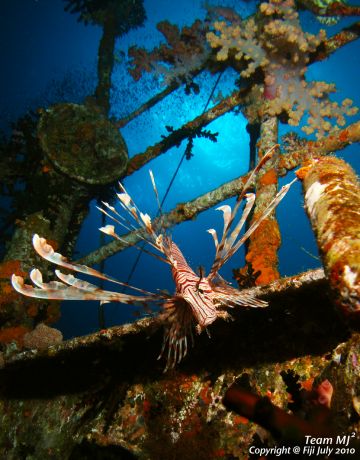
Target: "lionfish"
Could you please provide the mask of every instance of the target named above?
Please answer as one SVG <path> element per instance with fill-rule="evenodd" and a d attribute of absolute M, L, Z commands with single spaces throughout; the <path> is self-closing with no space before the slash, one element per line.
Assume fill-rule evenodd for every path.
<path fill-rule="evenodd" d="M 57 300 L 98 300 L 103 303 L 110 302 L 118 302 L 128 304 L 140 304 L 159 303 L 162 308 L 160 314 L 165 328 L 162 348 L 158 360 L 164 355 L 167 347 L 166 366 L 165 371 L 181 361 L 187 355 L 189 338 L 193 342 L 193 329 L 196 324 L 196 330 L 199 334 L 219 317 L 226 319 L 230 316 L 224 309 L 228 307 L 242 306 L 253 307 L 266 307 L 268 303 L 250 294 L 234 288 L 219 275 L 220 268 L 232 257 L 266 217 L 275 209 L 296 179 L 283 187 L 260 216 L 250 226 L 240 239 L 239 235 L 255 201 L 255 194 L 246 192 L 255 176 L 263 165 L 272 155 L 275 145 L 267 152 L 251 174 L 238 197 L 233 209 L 227 204 L 216 209 L 223 212 L 224 227 L 220 241 L 215 230 L 209 229 L 215 244 L 215 258 L 208 275 L 204 276 L 202 270 L 197 274 L 191 269 L 179 248 L 163 230 L 157 231 L 149 215 L 141 212 L 120 182 L 121 193 L 117 194 L 121 207 L 126 211 L 126 218 L 122 215 L 110 204 L 103 202 L 105 209 L 97 208 L 117 224 L 129 230 L 136 228 L 141 229 L 141 238 L 162 254 L 153 253 L 141 247 L 134 246 L 152 255 L 170 265 L 175 285 L 174 296 L 163 293 L 155 294 L 129 285 L 89 267 L 71 262 L 61 254 L 57 253 L 47 241 L 36 234 L 32 237 L 34 249 L 44 259 L 68 270 L 92 276 L 96 278 L 127 287 L 139 293 L 135 295 L 104 290 L 93 284 L 55 269 L 56 275 L 60 281 L 43 282 L 42 274 L 37 268 L 30 271 L 30 279 L 36 287 L 25 284 L 23 278 L 14 274 L 11 280 L 14 289 L 25 296 Z M 107 225 L 98 229 L 118 240 L 125 241 L 115 231 L 115 225 Z M 149 171 L 159 210 L 161 214 L 159 196 L 153 174 Z M 246 203 L 241 218 L 234 224 L 238 210 L 245 197 Z"/>

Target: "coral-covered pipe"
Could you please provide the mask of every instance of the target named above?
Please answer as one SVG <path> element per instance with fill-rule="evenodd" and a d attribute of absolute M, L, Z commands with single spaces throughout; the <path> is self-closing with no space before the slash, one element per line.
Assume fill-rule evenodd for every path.
<path fill-rule="evenodd" d="M 274 437 L 286 441 L 291 441 L 304 442 L 305 436 L 321 437 L 333 435 L 330 427 L 326 422 L 321 424 L 304 420 L 297 416 L 288 413 L 282 409 L 272 404 L 270 400 L 266 397 L 261 397 L 247 391 L 233 383 L 226 392 L 222 402 L 228 410 L 231 410 L 243 416 L 260 425 L 271 432 Z M 324 413 L 329 416 L 330 412 L 327 408 L 323 408 Z"/>
<path fill-rule="evenodd" d="M 355 173 L 349 165 L 342 160 L 335 157 L 323 157 L 310 163 L 297 171 L 297 176 L 302 179 L 305 196 L 305 206 L 315 233 L 326 273 L 334 293 L 334 302 L 341 308 L 343 312 L 354 317 L 360 322 L 360 185 Z"/>
<path fill-rule="evenodd" d="M 246 260 L 251 267 L 254 273 L 258 272 L 260 273 L 254 282 L 258 285 L 267 284 L 279 278 L 278 265 L 278 252 L 281 242 L 281 237 L 278 223 L 275 216 L 275 212 L 272 212 L 259 226 L 249 239 L 249 243 Z M 256 197 L 254 213 L 252 219 L 252 223 L 262 214 L 268 205 L 274 198 L 277 192 L 278 180 L 277 170 L 278 156 L 278 152 L 268 161 L 267 161 L 259 173 L 256 185 Z M 278 121 L 276 116 L 264 118 L 261 122 L 260 133 L 260 139 L 258 143 L 258 154 L 260 160 L 266 152 L 277 143 L 278 133 Z"/>

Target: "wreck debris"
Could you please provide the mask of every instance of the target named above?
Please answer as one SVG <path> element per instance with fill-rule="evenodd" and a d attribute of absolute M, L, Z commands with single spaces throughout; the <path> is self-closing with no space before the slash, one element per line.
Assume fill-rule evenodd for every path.
<path fill-rule="evenodd" d="M 81 183 L 96 185 L 108 184 L 123 176 L 126 169 L 128 157 L 127 148 L 122 136 L 109 120 L 95 109 L 82 105 L 66 103 L 64 104 L 57 104 L 44 111 L 41 116 L 38 128 L 38 136 L 43 150 L 51 162 L 59 171 L 72 179 Z"/>
<path fill-rule="evenodd" d="M 346 0 L 297 0 L 297 3 L 315 14 L 320 16 L 324 19 L 336 17 L 349 16 L 355 15 L 360 15 L 360 8 L 356 6 L 350 6 Z M 331 25 L 333 22 L 330 22 Z"/>
<path fill-rule="evenodd" d="M 290 153 L 284 155 L 280 155 L 279 162 L 279 176 L 285 176 L 287 172 L 299 166 L 304 160 L 312 157 L 325 156 L 330 154 L 335 150 L 341 150 L 352 143 L 360 141 L 360 122 L 356 122 L 332 135 L 328 136 L 316 141 L 308 141 L 300 148 Z M 185 221 L 193 219 L 198 214 L 218 204 L 226 199 L 236 196 L 241 192 L 244 183 L 246 182 L 248 175 L 245 175 L 224 184 L 186 203 L 180 203 L 174 208 L 163 216 L 163 224 L 165 228 L 170 228 L 175 225 Z M 129 244 L 123 244 L 125 242 L 113 241 L 90 253 L 81 259 L 81 263 L 88 265 L 98 263 L 116 253 L 138 242 L 140 238 L 137 231 L 133 231 L 122 238 Z M 165 151 L 157 147 L 155 152 L 152 147 L 149 147 L 146 152 L 136 155 L 129 161 L 128 165 L 127 176 L 146 164 L 151 160 Z M 156 147 L 165 142 L 163 139 Z"/>
<path fill-rule="evenodd" d="M 339 430 L 356 430 L 357 422 L 352 419 L 353 402 L 358 386 L 359 335 L 355 333 L 350 339 L 342 321 L 335 325 L 337 314 L 332 310 L 327 294 L 327 282 L 317 270 L 286 280 L 278 280 L 266 287 L 254 287 L 251 292 L 264 292 L 264 298 L 271 302 L 271 307 L 260 311 L 236 309 L 232 323 L 216 322 L 211 328 L 212 340 L 205 336 L 199 337 L 203 344 L 176 370 L 163 375 L 161 364 L 154 368 L 153 360 L 161 343 L 161 334 L 153 331 L 160 325 L 157 318 L 145 318 L 134 323 L 107 329 L 85 337 L 81 337 L 41 350 L 31 350 L 2 357 L 0 402 L 2 409 L 2 429 L 0 433 L 0 455 L 19 459 L 24 446 L 37 458 L 46 458 L 51 450 L 54 459 L 81 458 L 94 458 L 97 449 L 103 454 L 118 449 L 119 457 L 132 454 L 138 459 L 167 460 L 172 456 L 186 460 L 217 458 L 248 458 L 249 447 L 260 428 L 246 417 L 227 412 L 221 402 L 228 387 L 246 374 L 251 388 L 260 398 L 267 396 L 275 407 L 287 410 L 288 394 L 280 373 L 293 368 L 303 388 L 311 389 L 327 379 L 336 385 L 332 400 L 333 416 Z M 334 349 L 341 353 L 341 360 L 336 365 L 328 357 Z M 194 448 L 204 447 L 205 456 L 194 456 Z M 255 320 L 258 334 L 254 334 L 251 326 Z M 307 308 L 313 300 L 318 308 Z"/>
<path fill-rule="evenodd" d="M 260 397 L 247 391 L 234 383 L 226 392 L 223 402 L 228 409 L 233 410 L 240 415 L 249 419 L 259 424 L 271 432 L 274 437 L 289 442 L 293 441 L 302 442 L 307 434 L 313 437 L 320 437 L 331 436 L 332 432 L 328 426 L 323 426 L 317 423 L 303 420 L 299 417 L 288 413 L 272 404 L 268 397 Z M 324 411 L 329 412 L 328 408 L 322 407 Z"/>
<path fill-rule="evenodd" d="M 45 234 L 55 247 L 71 252 L 81 225 L 88 211 L 89 202 L 96 196 L 100 195 L 125 171 L 127 163 L 127 148 L 121 135 L 108 119 L 97 110 L 83 105 L 66 103 L 55 105 L 41 112 L 40 119 L 35 130 L 35 124 L 25 124 L 17 136 L 27 138 L 25 146 L 9 143 L 8 149 L 13 148 L 15 157 L 21 157 L 24 148 L 30 159 L 24 164 L 23 176 L 13 182 L 14 190 L 24 187 L 11 241 L 7 246 L 3 261 L 0 265 L 0 319 L 4 333 L 0 338 L 0 342 L 7 343 L 12 339 L 18 344 L 22 345 L 22 336 L 39 322 L 52 323 L 58 319 L 60 306 L 56 303 L 25 302 L 11 294 L 7 275 L 9 267 L 16 266 L 22 272 L 36 263 L 36 258 L 27 252 L 29 240 L 34 232 Z"/>
<path fill-rule="evenodd" d="M 298 177 L 303 180 L 305 199 L 305 206 L 315 233 L 326 273 L 335 295 L 334 301 L 346 315 L 356 315 L 358 320 L 360 316 L 360 185 L 355 173 L 350 166 L 340 159 L 333 157 L 312 160 L 297 172 Z"/>
<path fill-rule="evenodd" d="M 360 141 L 360 123 L 359 121 L 349 125 L 345 128 L 315 141 L 309 141 L 298 144 L 297 148 L 288 153 L 281 156 L 279 162 L 279 174 L 282 176 L 286 175 L 287 171 L 291 170 L 299 166 L 304 162 L 313 158 L 317 158 L 321 156 L 325 156 L 331 154 L 335 151 L 342 150 L 347 146 Z"/>
<path fill-rule="evenodd" d="M 240 375 L 248 371 L 260 397 L 267 395 L 275 406 L 285 409 L 287 402 L 279 382 L 281 370 L 295 369 L 304 386 L 315 379 L 334 384 L 335 423 L 343 430 L 359 430 L 358 418 L 359 410 L 359 337 L 355 334 L 349 338 L 347 327 L 339 323 L 327 300 L 328 283 L 320 270 L 288 279 L 280 279 L 267 286 L 258 286 L 254 292 L 271 301 L 271 307 L 265 313 L 234 312 L 235 321 L 225 327 L 214 325 L 213 332 L 223 338 L 217 348 L 205 337 L 202 345 L 180 371 L 165 377 L 149 366 L 160 340 L 159 334 L 150 335 L 150 326 L 154 326 L 155 320 L 147 318 L 137 323 L 107 330 L 48 348 L 28 351 L 9 358 L 8 351 L 16 340 L 23 341 L 29 331 L 23 326 L 13 326 L 2 331 L 8 345 L 0 356 L 0 367 L 4 366 L 0 403 L 2 427 L 0 454 L 11 452 L 16 459 L 24 455 L 25 446 L 29 455 L 44 458 L 51 453 L 61 459 L 76 458 L 74 444 L 106 449 L 123 448 L 142 458 L 166 459 L 173 457 L 194 460 L 193 453 L 195 448 L 201 451 L 202 458 L 247 458 L 249 445 L 259 428 L 244 417 L 225 413 L 220 402 L 226 387 Z M 299 34 L 296 13 L 279 11 L 275 17 L 269 10 L 294 5 L 293 1 L 282 2 L 271 0 L 261 7 L 268 17 L 266 34 L 272 35 L 272 23 L 286 19 L 287 31 L 296 31 L 296 44 L 290 46 L 294 53 L 284 62 L 279 62 L 285 55 L 267 49 L 266 54 L 280 58 L 274 65 L 258 66 L 252 76 L 269 103 L 270 114 L 284 122 L 296 123 L 302 108 L 284 103 L 295 94 L 303 95 L 309 106 L 326 118 L 330 108 L 321 104 L 321 99 L 333 90 L 332 85 L 310 85 L 301 74 L 306 65 L 322 59 L 358 36 L 359 26 L 347 29 L 316 46 L 316 42 L 306 44 Z M 330 126 L 323 119 L 322 132 L 327 134 L 316 142 L 307 142 L 289 154 L 281 155 L 275 173 L 266 173 L 262 182 L 272 182 L 307 159 L 317 158 L 359 140 L 359 122 L 329 133 Z M 238 178 L 190 202 L 181 204 L 166 215 L 165 226 L 171 226 L 194 217 L 200 212 L 241 191 L 244 178 Z M 113 60 L 110 39 L 107 43 L 108 57 L 103 64 L 95 102 L 107 110 L 109 102 L 110 77 Z M 239 99 L 225 100 L 185 126 L 198 129 L 245 101 L 239 92 Z M 174 138 L 149 148 L 144 156 L 134 158 L 125 174 L 138 170 L 149 161 L 167 150 Z M 27 255 L 11 253 L 12 257 L 1 268 L 2 278 L 14 264 L 24 271 L 23 262 Z M 117 124 L 118 128 L 169 93 L 169 89 Z M 280 42 L 293 43 L 286 31 L 281 37 L 267 37 L 277 50 Z M 97 254 L 104 258 L 123 247 L 104 246 Z M 217 61 L 216 72 L 223 64 L 243 72 L 247 70 L 230 62 Z M 301 297 L 303 284 L 310 284 L 314 288 L 309 296 Z M 355 113 L 347 103 L 336 108 L 348 115 Z M 32 318 L 38 311 L 38 305 L 31 304 L 26 308 Z M 77 0 L 74 4 L 101 4 L 91 0 Z M 138 235 L 131 233 L 124 238 L 132 244 Z M 49 234 L 61 248 L 64 239 L 56 238 L 49 230 Z M 43 168 L 57 167 L 58 157 Z M 52 381 L 44 396 L 42 383 Z M 4 283 L 4 297 L 11 300 L 8 288 Z M 341 128 L 343 121 L 338 110 L 336 120 Z M 255 323 L 260 340 L 254 336 L 252 327 Z M 293 76 L 296 80 L 295 88 L 289 87 Z M 30 225 L 26 225 L 26 236 L 29 240 Z M 354 282 L 352 268 L 347 278 Z M 134 370 L 133 362 L 139 363 L 143 364 Z M 17 248 L 24 248 L 17 238 Z M 28 376 L 25 386 L 21 376 Z M 184 140 L 190 133 L 183 130 Z M 259 21 L 259 31 L 265 25 Z M 336 359 L 330 361 L 336 350 Z M 257 21 L 259 14 L 250 20 Z M 126 454 L 116 451 L 119 457 Z M 317 308 L 311 308 L 315 301 Z"/>

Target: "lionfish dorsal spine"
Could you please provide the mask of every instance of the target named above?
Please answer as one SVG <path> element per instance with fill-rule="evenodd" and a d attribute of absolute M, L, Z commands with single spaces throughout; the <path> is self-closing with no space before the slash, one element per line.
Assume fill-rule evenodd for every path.
<path fill-rule="evenodd" d="M 223 211 L 224 227 L 222 237 L 218 242 L 217 234 L 214 229 L 207 230 L 213 237 L 216 249 L 214 261 L 208 277 L 210 280 L 216 277 L 220 269 L 238 250 L 251 235 L 276 207 L 286 194 L 290 187 L 297 179 L 284 186 L 280 190 L 261 215 L 259 215 L 242 237 L 238 239 L 241 231 L 252 209 L 255 202 L 255 194 L 251 193 L 246 193 L 254 178 L 258 173 L 263 165 L 271 158 L 278 144 L 276 144 L 268 150 L 254 169 L 247 180 L 239 195 L 235 205 L 232 209 L 229 205 L 220 206 L 217 210 Z M 243 198 L 246 198 L 246 204 L 241 217 L 231 232 L 232 225 L 236 217 Z"/>

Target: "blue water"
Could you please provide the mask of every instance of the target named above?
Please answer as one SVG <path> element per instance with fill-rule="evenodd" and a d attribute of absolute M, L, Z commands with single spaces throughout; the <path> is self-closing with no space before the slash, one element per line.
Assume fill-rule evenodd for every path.
<path fill-rule="evenodd" d="M 99 27 L 82 25 L 76 21 L 76 16 L 63 11 L 62 0 L 3 0 L 0 21 L 0 47 L 2 59 L 2 70 L 0 74 L 0 102 L 1 128 L 9 133 L 8 122 L 14 120 L 28 109 L 59 101 L 59 83 L 54 90 L 53 81 L 60 82 L 66 77 L 75 84 L 64 96 L 64 100 L 79 102 L 95 88 L 97 50 L 101 32 Z M 195 139 L 192 159 L 183 163 L 164 205 L 165 211 L 173 208 L 177 203 L 187 201 L 245 173 L 248 169 L 249 155 L 248 137 L 245 117 L 230 113 L 206 126 L 213 132 L 219 132 L 217 144 L 205 139 Z M 157 22 L 166 19 L 181 26 L 192 23 L 195 18 L 205 16 L 202 0 L 183 0 L 179 2 L 164 0 L 148 0 L 144 2 L 148 18 L 144 27 L 131 32 L 117 41 L 118 63 L 114 69 L 111 105 L 111 116 L 119 118 L 129 113 L 163 88 L 149 75 L 135 84 L 126 71 L 126 49 L 134 44 L 152 49 L 163 38 L 155 27 Z M 186 96 L 182 87 L 121 130 L 128 147 L 130 157 L 160 140 L 161 136 L 167 134 L 165 126 L 170 125 L 176 128 L 203 112 L 217 77 L 203 74 L 195 80 L 202 87 L 199 95 Z M 315 240 L 303 207 L 301 184 L 296 182 L 277 210 L 283 243 L 279 254 L 281 275 L 290 275 L 320 266 Z M 306 78 L 334 82 L 338 89 L 335 99 L 351 98 L 360 108 L 360 95 L 358 89 L 358 75 L 360 56 L 359 42 L 354 42 L 334 54 L 327 61 L 311 65 Z M 220 230 L 222 223 L 221 213 L 211 209 L 199 215 L 195 221 L 183 223 L 171 231 L 173 239 L 180 247 L 194 269 L 201 265 L 208 269 L 211 265 L 214 255 L 213 240 L 206 230 L 213 227 Z M 125 180 L 124 184 L 140 209 L 154 216 L 157 211 L 148 173 L 149 166 L 153 171 L 162 197 L 185 149 L 185 142 L 178 148 L 174 148 Z M 98 302 L 63 302 L 62 316 L 57 326 L 61 329 L 66 337 L 92 332 L 98 329 Z M 154 292 L 158 289 L 174 290 L 168 266 L 144 254 L 137 266 L 131 284 Z M 102 222 L 94 203 L 81 231 L 75 256 L 84 255 L 98 247 L 100 241 L 97 229 Z M 105 271 L 124 281 L 127 277 L 138 252 L 134 249 L 129 249 L 106 260 Z M 135 319 L 133 309 L 129 306 L 110 304 L 105 306 L 107 326 Z M 222 270 L 223 277 L 231 282 L 233 268 L 244 265 L 243 252 L 239 252 Z M 337 153 L 359 171 L 360 161 L 356 145 Z M 223 74 L 217 88 L 224 96 L 232 91 L 235 73 L 228 71 Z M 256 2 L 234 1 L 221 2 L 227 6 L 236 6 L 243 17 L 253 13 Z M 315 33 L 321 25 L 309 14 L 303 14 L 302 21 L 305 29 Z M 340 23 L 326 29 L 329 36 L 355 20 L 343 19 Z M 281 183 L 289 182 L 295 176 L 292 171 Z M 281 135 L 290 130 L 288 126 L 281 126 Z"/>

